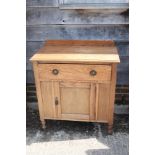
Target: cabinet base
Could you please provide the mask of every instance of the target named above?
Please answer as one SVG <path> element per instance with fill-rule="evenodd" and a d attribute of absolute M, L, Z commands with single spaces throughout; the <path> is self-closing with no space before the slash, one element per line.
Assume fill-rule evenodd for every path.
<path fill-rule="evenodd" d="M 107 129 L 107 133 L 111 135 L 113 132 L 113 124 L 108 124 Z M 41 120 L 41 123 L 42 129 L 46 129 L 46 124 L 45 120 Z M 73 121 L 72 119 L 71 121 Z M 79 121 L 79 120 L 78 119 L 78 121 Z"/>

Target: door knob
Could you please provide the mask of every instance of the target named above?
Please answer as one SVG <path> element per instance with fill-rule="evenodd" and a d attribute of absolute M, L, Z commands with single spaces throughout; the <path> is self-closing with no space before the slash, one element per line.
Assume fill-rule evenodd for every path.
<path fill-rule="evenodd" d="M 55 97 L 55 105 L 58 105 L 58 97 Z"/>

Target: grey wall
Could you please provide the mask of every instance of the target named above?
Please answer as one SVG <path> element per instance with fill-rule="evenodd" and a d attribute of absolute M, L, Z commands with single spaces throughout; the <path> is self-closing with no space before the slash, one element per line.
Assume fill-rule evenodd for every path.
<path fill-rule="evenodd" d="M 114 11 L 116 12 L 112 14 L 113 10 L 101 10 L 103 9 L 97 10 L 98 9 L 90 10 L 63 10 L 59 8 L 59 0 L 27 0 L 27 43 L 26 48 L 27 46 L 27 69 L 26 67 L 27 73 L 27 83 L 34 83 L 34 79 L 31 62 L 29 62 L 29 58 L 42 46 L 45 40 L 50 39 L 81 39 L 96 40 L 94 39 L 101 40 L 106 39 L 111 40 L 115 40 L 121 58 L 121 62 L 118 66 L 118 73 L 117 84 L 128 84 L 129 80 L 129 75 L 128 77 L 129 71 L 129 45 L 128 38 L 129 30 L 128 19 L 129 21 L 128 11 L 124 12 Z M 127 2 L 127 0 L 111 0 L 111 2 Z M 103 0 L 106 2 L 109 0 Z M 95 1 L 100 2 L 101 0 Z"/>

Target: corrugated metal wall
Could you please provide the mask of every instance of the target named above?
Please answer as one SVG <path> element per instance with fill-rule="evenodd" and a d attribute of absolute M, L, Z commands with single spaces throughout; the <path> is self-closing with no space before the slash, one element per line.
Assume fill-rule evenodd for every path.
<path fill-rule="evenodd" d="M 129 71 L 129 44 L 128 40 L 129 28 L 128 22 L 129 18 L 128 11 L 123 12 L 119 12 L 116 8 L 115 10 L 93 9 L 90 10 L 84 9 L 77 10 L 73 9 L 59 9 L 59 0 L 27 0 L 27 63 L 27 83 L 34 83 L 34 78 L 31 64 L 28 59 L 42 46 L 44 41 L 48 39 L 75 39 L 102 40 L 106 39 L 111 40 L 115 40 L 120 54 L 121 62 L 118 66 L 118 73 L 117 84 L 128 84 L 129 80 L 129 75 L 128 77 Z M 95 0 L 91 2 L 97 3 L 102 2 L 128 2 L 128 0 Z M 65 0 L 65 3 L 76 2 L 72 0 Z M 90 2 L 91 0 L 86 0 Z M 80 2 L 81 1 L 75 1 Z"/>

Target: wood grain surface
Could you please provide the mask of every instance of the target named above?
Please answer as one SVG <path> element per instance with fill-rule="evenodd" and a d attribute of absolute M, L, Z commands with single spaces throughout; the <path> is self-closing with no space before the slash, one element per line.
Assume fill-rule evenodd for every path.
<path fill-rule="evenodd" d="M 72 64 L 40 64 L 38 65 L 39 79 L 40 81 L 57 80 L 70 80 L 87 81 L 97 81 L 101 82 L 106 81 L 110 81 L 111 79 L 111 66 L 109 65 L 90 65 Z M 93 69 L 94 70 L 98 73 L 94 76 L 90 75 L 90 73 Z M 55 75 L 51 72 L 55 69 L 56 69 L 59 71 L 58 75 Z"/>

